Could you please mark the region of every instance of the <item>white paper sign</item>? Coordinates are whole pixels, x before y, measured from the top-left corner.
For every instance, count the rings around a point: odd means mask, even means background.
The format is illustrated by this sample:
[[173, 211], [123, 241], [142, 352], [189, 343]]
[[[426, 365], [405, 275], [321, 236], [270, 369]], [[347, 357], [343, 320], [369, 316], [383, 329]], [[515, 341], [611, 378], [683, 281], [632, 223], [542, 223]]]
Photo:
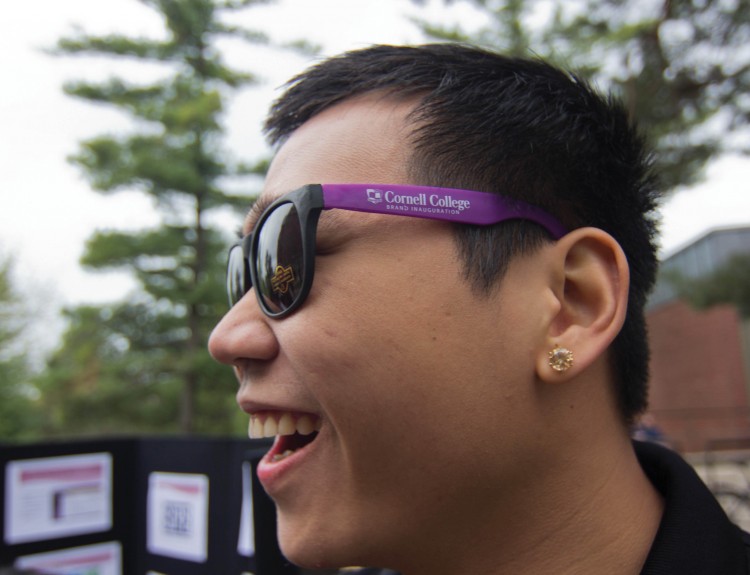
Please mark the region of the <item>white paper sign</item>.
[[6, 465], [5, 518], [5, 542], [14, 544], [109, 530], [112, 526], [112, 456], [108, 453], [87, 454], [13, 461]]
[[242, 466], [242, 498], [240, 524], [237, 550], [240, 555], [252, 557], [255, 551], [254, 546], [254, 527], [252, 491], [252, 472], [250, 462], [244, 462]]
[[14, 566], [19, 569], [29, 570], [47, 575], [122, 575], [121, 547], [117, 541], [99, 544], [91, 545], [25, 556], [17, 559]]
[[206, 562], [208, 555], [208, 497], [209, 481], [206, 475], [153, 472], [149, 477], [147, 512], [147, 549], [152, 553], [197, 562]]

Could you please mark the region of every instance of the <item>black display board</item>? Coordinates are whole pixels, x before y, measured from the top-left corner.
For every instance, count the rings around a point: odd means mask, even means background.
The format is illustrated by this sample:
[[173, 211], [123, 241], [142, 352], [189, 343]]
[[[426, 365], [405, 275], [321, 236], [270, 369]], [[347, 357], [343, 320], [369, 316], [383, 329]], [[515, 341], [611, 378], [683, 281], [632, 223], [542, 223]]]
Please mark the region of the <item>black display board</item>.
[[[11, 566], [18, 557], [106, 542], [118, 541], [122, 550], [122, 574], [127, 575], [145, 575], [150, 572], [168, 575], [240, 575], [247, 572], [262, 575], [294, 575], [300, 571], [287, 562], [280, 553], [276, 539], [275, 514], [273, 504], [263, 491], [255, 477], [255, 466], [267, 447], [267, 442], [219, 438], [159, 438], [124, 438], [0, 446], [0, 463], [4, 471], [0, 475], [0, 491], [3, 495], [2, 504], [6, 502], [6, 470], [8, 463], [72, 455], [109, 453], [112, 461], [112, 528], [105, 531], [16, 543], [6, 541], [6, 513], [0, 514], [0, 567]], [[207, 552], [204, 560], [199, 561], [173, 557], [157, 552], [150, 552], [147, 537], [149, 481], [153, 474], [188, 474], [207, 478], [208, 489], [207, 532]], [[243, 495], [252, 499], [255, 540], [255, 555], [249, 558], [237, 552]], [[253, 475], [251, 493], [243, 493], [242, 469], [245, 463], [250, 463]]]

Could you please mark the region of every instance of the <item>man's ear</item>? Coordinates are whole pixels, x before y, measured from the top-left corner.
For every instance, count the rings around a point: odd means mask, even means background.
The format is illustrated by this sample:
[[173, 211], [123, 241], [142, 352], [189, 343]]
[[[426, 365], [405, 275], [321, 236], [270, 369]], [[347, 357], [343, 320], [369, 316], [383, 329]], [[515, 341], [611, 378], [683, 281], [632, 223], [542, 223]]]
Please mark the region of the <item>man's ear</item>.
[[536, 363], [537, 373], [542, 381], [557, 382], [569, 380], [582, 372], [604, 353], [621, 329], [627, 310], [629, 282], [629, 267], [623, 250], [613, 237], [600, 229], [588, 227], [574, 230], [559, 240], [553, 247], [552, 258], [553, 272], [550, 276], [550, 287], [559, 309], [548, 319], [546, 341], [547, 348], [538, 350]]

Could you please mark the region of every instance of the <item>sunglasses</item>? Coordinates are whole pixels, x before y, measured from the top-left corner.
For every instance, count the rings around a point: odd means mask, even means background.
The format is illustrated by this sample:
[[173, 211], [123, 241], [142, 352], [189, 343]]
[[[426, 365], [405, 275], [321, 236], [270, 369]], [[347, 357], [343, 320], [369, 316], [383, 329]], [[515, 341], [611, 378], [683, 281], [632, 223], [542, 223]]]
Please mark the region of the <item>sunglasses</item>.
[[483, 226], [514, 219], [530, 220], [544, 227], [556, 241], [567, 231], [554, 217], [534, 206], [514, 199], [493, 194], [456, 189], [403, 185], [373, 184], [314, 184], [304, 186], [277, 199], [262, 212], [253, 231], [230, 249], [228, 258], [227, 287], [230, 307], [234, 306], [253, 286], [261, 309], [270, 318], [281, 318], [290, 314], [302, 305], [310, 291], [313, 281], [317, 224], [322, 210], [335, 209], [381, 214], [408, 216]]

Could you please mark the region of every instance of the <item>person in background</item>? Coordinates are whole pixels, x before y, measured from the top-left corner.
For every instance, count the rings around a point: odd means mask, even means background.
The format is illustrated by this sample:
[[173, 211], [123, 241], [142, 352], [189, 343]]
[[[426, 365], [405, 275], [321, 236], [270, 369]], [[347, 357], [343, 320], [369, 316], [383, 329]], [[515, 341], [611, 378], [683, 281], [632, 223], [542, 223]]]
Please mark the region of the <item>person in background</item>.
[[748, 539], [727, 517], [688, 465], [664, 447], [631, 441], [629, 427], [646, 406], [649, 356], [643, 309], [657, 269], [655, 237], [659, 187], [644, 140], [618, 100], [598, 93], [578, 77], [539, 60], [513, 58], [458, 44], [421, 46], [374, 46], [325, 60], [293, 79], [270, 111], [265, 130], [276, 150], [262, 193], [245, 220], [242, 240], [230, 251], [227, 277], [231, 309], [216, 327], [208, 345], [214, 358], [234, 368], [239, 382], [238, 404], [249, 416], [251, 437], [276, 437], [258, 468], [259, 479], [277, 506], [279, 543], [288, 560], [310, 569], [356, 565], [393, 569], [406, 575], [473, 574], [747, 574]]
[[669, 447], [669, 441], [660, 427], [657, 423], [654, 414], [646, 413], [641, 415], [633, 425], [631, 431], [631, 437], [636, 440], [641, 441], [658, 443]]

